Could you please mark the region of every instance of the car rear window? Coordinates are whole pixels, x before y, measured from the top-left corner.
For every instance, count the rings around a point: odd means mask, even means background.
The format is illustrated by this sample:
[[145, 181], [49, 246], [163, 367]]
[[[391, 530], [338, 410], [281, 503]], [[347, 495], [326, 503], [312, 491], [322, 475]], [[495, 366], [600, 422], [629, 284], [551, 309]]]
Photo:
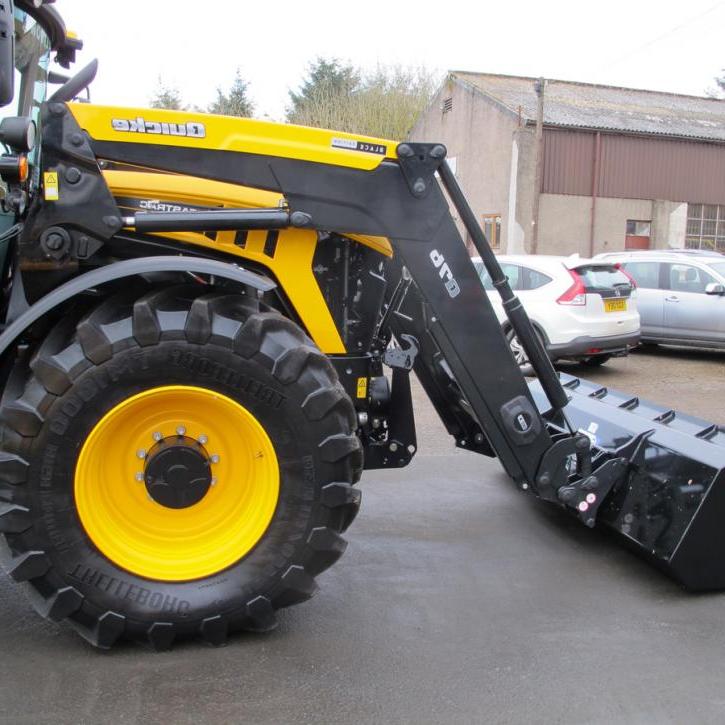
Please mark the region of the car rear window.
[[659, 284], [660, 264], [657, 262], [626, 262], [623, 266], [627, 273], [631, 275], [639, 287], [645, 289], [659, 289]]
[[593, 292], [608, 291], [618, 288], [626, 288], [631, 289], [631, 283], [628, 277], [619, 269], [613, 265], [580, 266], [575, 270], [581, 277], [587, 292]]
[[[510, 287], [514, 291], [528, 291], [536, 289], [550, 282], [552, 278], [545, 274], [524, 266], [503, 262], [501, 265], [502, 270], [508, 279]], [[494, 289], [491, 279], [484, 267], [482, 263], [477, 262], [475, 265], [485, 289], [490, 290]]]

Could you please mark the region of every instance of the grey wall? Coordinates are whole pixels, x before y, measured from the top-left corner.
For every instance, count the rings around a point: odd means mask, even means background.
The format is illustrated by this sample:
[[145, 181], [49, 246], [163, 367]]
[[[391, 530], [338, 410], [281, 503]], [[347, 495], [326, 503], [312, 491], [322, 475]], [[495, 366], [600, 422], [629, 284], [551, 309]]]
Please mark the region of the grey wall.
[[[483, 214], [499, 213], [502, 218], [502, 249], [505, 248], [509, 227], [509, 195], [511, 172], [512, 140], [518, 124], [516, 116], [490, 101], [465, 83], [447, 81], [443, 86], [411, 132], [411, 141], [438, 141], [444, 143], [448, 150], [448, 157], [456, 158], [456, 175], [479, 221]], [[453, 97], [453, 111], [443, 114], [441, 108], [444, 98]]]
[[[651, 220], [651, 248], [664, 249], [684, 246], [687, 205], [677, 202], [614, 198], [598, 198], [596, 204], [594, 235], [594, 254], [610, 251], [621, 251], [625, 248], [626, 220]], [[539, 253], [566, 255], [576, 253], [586, 256], [589, 252], [589, 245], [592, 201], [591, 197], [542, 193], [540, 205], [540, 226]]]

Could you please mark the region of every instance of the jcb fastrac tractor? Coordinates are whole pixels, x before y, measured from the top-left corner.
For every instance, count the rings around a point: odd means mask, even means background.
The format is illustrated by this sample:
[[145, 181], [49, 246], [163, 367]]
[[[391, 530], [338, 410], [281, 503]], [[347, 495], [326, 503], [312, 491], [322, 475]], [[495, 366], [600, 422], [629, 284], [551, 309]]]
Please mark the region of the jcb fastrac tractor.
[[[39, 0], [0, 0], [0, 138], [6, 147], [0, 166], [5, 189], [0, 344], [0, 520], [9, 577], [24, 584], [35, 607], [45, 618], [67, 621], [93, 644], [106, 649], [123, 637], [166, 649], [177, 638], [195, 636], [219, 645], [235, 630], [265, 631], [275, 626], [275, 610], [309, 599], [316, 589], [314, 577], [336, 561], [347, 545], [341, 535], [357, 514], [361, 497], [355, 485], [364, 469], [406, 466], [417, 450], [409, 378], [412, 369], [459, 447], [497, 458], [519, 489], [569, 510], [587, 526], [604, 525], [691, 590], [725, 588], [725, 429], [571, 377], [557, 376], [475, 219], [438, 143], [399, 143], [310, 128], [183, 112], [102, 107], [80, 102], [97, 69], [94, 62], [70, 78], [49, 69], [51, 54], [67, 68], [81, 44], [68, 34], [56, 10]], [[509, 321], [502, 331], [451, 214], [454, 207], [504, 302]], [[512, 329], [538, 372], [538, 382], [526, 384], [505, 339]]]

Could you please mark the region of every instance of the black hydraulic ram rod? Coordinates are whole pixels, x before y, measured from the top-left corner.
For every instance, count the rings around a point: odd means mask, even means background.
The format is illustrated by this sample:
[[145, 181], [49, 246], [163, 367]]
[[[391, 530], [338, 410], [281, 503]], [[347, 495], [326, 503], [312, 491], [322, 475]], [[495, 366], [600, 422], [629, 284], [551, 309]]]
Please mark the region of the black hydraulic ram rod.
[[460, 217], [477, 250], [490, 277], [502, 300], [504, 310], [518, 339], [525, 351], [539, 379], [541, 385], [551, 405], [556, 409], [564, 408], [569, 400], [549, 358], [538, 338], [531, 322], [520, 301], [513, 292], [501, 267], [471, 209], [448, 163], [444, 160], [438, 168], [440, 179]]
[[175, 212], [140, 212], [131, 217], [124, 218], [124, 225], [133, 228], [140, 233], [161, 232], [195, 232], [210, 231], [283, 229], [290, 227], [308, 227], [311, 221], [309, 214], [302, 212], [292, 212], [283, 208], [272, 208], [270, 209], [227, 209]]

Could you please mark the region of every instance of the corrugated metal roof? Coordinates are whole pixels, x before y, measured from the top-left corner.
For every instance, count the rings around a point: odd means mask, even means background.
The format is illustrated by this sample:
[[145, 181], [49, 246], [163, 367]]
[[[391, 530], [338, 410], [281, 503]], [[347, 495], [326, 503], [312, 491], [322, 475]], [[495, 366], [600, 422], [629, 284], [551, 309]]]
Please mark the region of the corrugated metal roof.
[[[725, 142], [725, 100], [668, 93], [547, 79], [545, 89], [544, 124], [572, 128], [585, 128], [702, 139]], [[535, 78], [478, 73], [451, 71], [451, 76], [475, 88], [528, 121], [536, 120], [537, 98], [534, 88]]]

